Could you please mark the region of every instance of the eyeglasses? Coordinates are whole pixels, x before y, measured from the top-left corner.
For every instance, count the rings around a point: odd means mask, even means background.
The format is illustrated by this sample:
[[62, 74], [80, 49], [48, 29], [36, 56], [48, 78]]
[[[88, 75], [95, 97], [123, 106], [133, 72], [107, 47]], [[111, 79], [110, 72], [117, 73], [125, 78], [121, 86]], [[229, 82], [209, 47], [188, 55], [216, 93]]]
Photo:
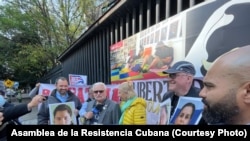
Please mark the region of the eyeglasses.
[[98, 91], [93, 91], [95, 94], [102, 93], [105, 91], [103, 90], [96, 90]]
[[189, 76], [186, 74], [182, 74], [172, 73], [174, 74], [169, 74], [169, 78], [174, 79], [178, 76]]

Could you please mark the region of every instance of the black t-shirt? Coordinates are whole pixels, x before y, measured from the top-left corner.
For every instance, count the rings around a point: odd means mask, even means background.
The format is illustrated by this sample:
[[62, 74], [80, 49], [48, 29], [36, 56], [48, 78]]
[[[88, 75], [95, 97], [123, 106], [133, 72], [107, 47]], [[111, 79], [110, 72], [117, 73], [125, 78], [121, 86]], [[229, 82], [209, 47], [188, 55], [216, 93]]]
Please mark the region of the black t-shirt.
[[[171, 115], [173, 114], [174, 110], [176, 107], [178, 103], [179, 97], [180, 96], [177, 96], [176, 97], [175, 92], [170, 91], [166, 93], [163, 97], [162, 102], [168, 99], [169, 98], [171, 98]], [[185, 96], [188, 97], [199, 97], [199, 95], [200, 89], [192, 86], [189, 91]]]
[[[171, 98], [171, 115], [173, 115], [175, 109], [178, 103], [179, 97], [180, 96], [176, 96], [175, 93], [176, 92], [170, 91], [165, 94], [164, 95], [162, 101], [163, 102], [169, 98]], [[196, 87], [192, 86], [188, 92], [185, 96], [186, 97], [199, 97], [199, 94], [201, 89]], [[203, 119], [202, 117], [199, 123], [199, 125], [207, 125], [207, 124]]]

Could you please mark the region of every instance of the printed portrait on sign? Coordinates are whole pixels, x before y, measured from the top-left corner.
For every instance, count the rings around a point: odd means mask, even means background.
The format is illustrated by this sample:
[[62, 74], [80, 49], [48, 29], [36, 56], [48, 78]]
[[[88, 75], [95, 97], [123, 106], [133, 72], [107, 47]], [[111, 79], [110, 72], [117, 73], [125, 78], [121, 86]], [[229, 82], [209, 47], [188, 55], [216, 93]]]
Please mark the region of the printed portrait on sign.
[[170, 124], [173, 125], [197, 125], [199, 122], [201, 118], [203, 109], [203, 104], [201, 100], [201, 98], [187, 97], [182, 97], [184, 96], [180, 97], [176, 108], [172, 117], [171, 116]]
[[50, 118], [50, 124], [53, 125], [75, 125], [77, 124], [76, 119], [76, 117], [74, 113], [75, 107], [75, 106], [74, 102], [67, 102], [65, 103], [59, 103], [53, 104], [49, 104]]
[[171, 108], [171, 101], [172, 100], [168, 99], [166, 100], [160, 104], [160, 109], [159, 124], [162, 125], [167, 125], [169, 124], [170, 116], [171, 112], [170, 114]]

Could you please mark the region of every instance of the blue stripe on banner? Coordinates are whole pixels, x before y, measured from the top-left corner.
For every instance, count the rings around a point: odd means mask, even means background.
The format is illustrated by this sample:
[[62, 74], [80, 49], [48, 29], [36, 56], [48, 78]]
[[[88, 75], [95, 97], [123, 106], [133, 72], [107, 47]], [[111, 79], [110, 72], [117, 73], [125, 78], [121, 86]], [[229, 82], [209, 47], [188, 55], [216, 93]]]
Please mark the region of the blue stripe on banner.
[[120, 74], [120, 79], [123, 79], [129, 77], [129, 73], [123, 73], [125, 74]]
[[116, 69], [111, 71], [111, 76], [118, 75], [119, 75], [119, 69]]

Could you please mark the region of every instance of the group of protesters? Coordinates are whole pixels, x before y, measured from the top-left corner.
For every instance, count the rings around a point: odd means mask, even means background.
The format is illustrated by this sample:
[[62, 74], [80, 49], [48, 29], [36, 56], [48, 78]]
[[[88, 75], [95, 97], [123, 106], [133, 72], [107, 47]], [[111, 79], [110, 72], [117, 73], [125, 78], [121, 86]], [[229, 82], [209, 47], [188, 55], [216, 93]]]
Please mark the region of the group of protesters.
[[[244, 46], [228, 52], [222, 55], [215, 60], [207, 72], [203, 79], [203, 86], [199, 89], [192, 84], [195, 76], [195, 69], [193, 63], [186, 61], [181, 61], [177, 62], [170, 68], [162, 72], [168, 75], [168, 91], [163, 97], [163, 101], [167, 99], [171, 99], [171, 115], [176, 106], [179, 96], [194, 97], [201, 97], [204, 105], [204, 108], [202, 112], [202, 124], [214, 125], [231, 124], [245, 125], [250, 124], [250, 113], [249, 109], [250, 101], [250, 77], [249, 73], [250, 67], [250, 59], [248, 56], [250, 53], [250, 46]], [[3, 107], [0, 112], [1, 135], [5, 124], [12, 120], [30, 112], [32, 109], [40, 104], [37, 115], [38, 125], [50, 125], [50, 120], [49, 104], [59, 103], [74, 102], [75, 106], [74, 113], [77, 117], [85, 120], [82, 124], [87, 125], [145, 125], [147, 121], [146, 106], [146, 100], [137, 96], [137, 95], [133, 88], [133, 82], [129, 81], [119, 84], [118, 89], [118, 95], [121, 101], [120, 103], [114, 102], [107, 97], [106, 86], [103, 82], [97, 82], [91, 85], [89, 92], [89, 100], [82, 104], [77, 96], [68, 89], [69, 84], [65, 77], [60, 77], [56, 79], [55, 85], [56, 87], [48, 97], [38, 94], [39, 83], [31, 95], [32, 99], [29, 103], [12, 106]], [[61, 124], [70, 123], [69, 115], [60, 114], [63, 115], [57, 119]]]

